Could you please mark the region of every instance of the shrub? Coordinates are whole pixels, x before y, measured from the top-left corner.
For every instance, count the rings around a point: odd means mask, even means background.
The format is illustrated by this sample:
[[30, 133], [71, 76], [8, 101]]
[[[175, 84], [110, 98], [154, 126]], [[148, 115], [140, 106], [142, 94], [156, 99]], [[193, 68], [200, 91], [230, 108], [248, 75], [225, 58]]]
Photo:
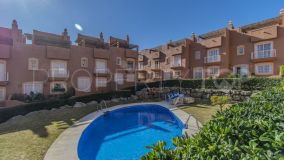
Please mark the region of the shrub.
[[[201, 89], [199, 88], [214, 89], [233, 89], [251, 91], [258, 90], [262, 90], [276, 86], [280, 85], [281, 79], [279, 78], [262, 78], [259, 77], [255, 78], [227, 78], [211, 79], [201, 80], [203, 79], [199, 79], [193, 80], [195, 79], [187, 80], [182, 80], [181, 87], [184, 88]], [[150, 87], [148, 88], [157, 87], [179, 87], [180, 85], [179, 80], [166, 80], [166, 81], [159, 82], [161, 81], [146, 83], [141, 83], [139, 84], [135, 87], [131, 87], [128, 89], [135, 90], [135, 89], [139, 90], [143, 88]]]
[[[91, 101], [97, 101], [99, 102], [103, 100], [110, 100], [111, 98], [122, 97], [130, 97], [133, 93], [134, 92], [126, 91], [116, 91], [118, 92], [113, 92], [97, 94], [92, 94], [84, 96], [74, 97], [72, 97], [68, 99], [61, 99], [56, 98], [54, 99], [50, 98], [46, 100], [40, 102], [36, 102], [30, 103], [8, 108], [0, 108], [0, 123], [5, 121], [9, 119], [14, 116], [20, 115], [24, 115], [30, 112], [46, 109], [48, 110], [54, 108], [58, 108], [65, 105], [74, 105], [76, 101], [77, 102], [80, 102], [87, 103]], [[21, 93], [20, 98], [22, 95]]]
[[14, 94], [11, 96], [11, 100], [16, 100], [24, 102], [36, 102], [45, 100], [45, 96], [43, 94], [39, 93], [37, 93], [31, 92], [29, 95], [25, 94], [18, 93]]
[[223, 111], [223, 108], [226, 104], [230, 103], [231, 99], [231, 97], [229, 96], [211, 96], [210, 99], [212, 105], [217, 105], [219, 106], [221, 111]]
[[284, 150], [284, 118], [284, 89], [280, 87], [274, 87], [256, 94], [249, 100], [242, 103], [232, 105], [230, 108], [216, 114], [212, 120], [205, 124], [198, 134], [190, 138], [186, 136], [180, 137], [173, 139], [174, 148], [166, 148], [164, 142], [159, 142], [158, 144], [150, 146], [151, 151], [141, 158], [144, 160], [161, 159], [177, 160], [182, 159], [231, 159], [235, 160], [242, 159], [279, 159], [283, 158]]
[[284, 77], [284, 65], [280, 66], [280, 76], [283, 77]]

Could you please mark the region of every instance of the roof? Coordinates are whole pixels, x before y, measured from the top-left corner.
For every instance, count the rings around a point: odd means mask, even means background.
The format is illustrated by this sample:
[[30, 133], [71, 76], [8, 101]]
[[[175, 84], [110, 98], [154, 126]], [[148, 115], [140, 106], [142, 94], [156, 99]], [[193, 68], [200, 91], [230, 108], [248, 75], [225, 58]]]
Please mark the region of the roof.
[[94, 37], [81, 34], [78, 34], [76, 41], [77, 42], [81, 39], [86, 39], [84, 40], [95, 42], [101, 42], [101, 39], [99, 38]]
[[210, 32], [200, 35], [198, 36], [203, 39], [204, 39], [216, 37], [221, 36], [227, 28], [224, 28], [220, 29]]
[[161, 50], [162, 46], [169, 45], [169, 44], [172, 45], [177, 46], [183, 44], [181, 43], [185, 43], [183, 42], [190, 39], [187, 38], [185, 38], [178, 40], [169, 42], [169, 43], [162, 45], [160, 45], [156, 47], [150, 48], [150, 50]]
[[259, 28], [268, 26], [276, 24], [279, 24], [281, 20], [281, 16], [277, 16], [279, 17], [276, 17], [268, 19], [258, 22], [242, 26], [243, 27], [239, 27], [243, 30], [251, 30]]

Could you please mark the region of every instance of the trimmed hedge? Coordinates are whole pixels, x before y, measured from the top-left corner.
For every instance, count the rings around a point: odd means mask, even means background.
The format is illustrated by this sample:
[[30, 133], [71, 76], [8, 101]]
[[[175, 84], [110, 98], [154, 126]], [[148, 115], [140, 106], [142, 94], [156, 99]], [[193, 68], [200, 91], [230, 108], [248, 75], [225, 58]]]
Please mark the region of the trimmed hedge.
[[57, 99], [44, 101], [40, 102], [25, 104], [13, 107], [5, 108], [0, 108], [0, 123], [4, 122], [11, 118], [15, 116], [22, 115], [24, 115], [31, 112], [41, 110], [48, 110], [54, 108], [58, 108], [65, 105], [73, 105], [77, 102], [81, 102], [86, 103], [93, 101], [95, 101], [99, 102], [103, 100], [110, 100], [111, 98], [118, 97], [129, 97], [134, 93], [130, 91], [116, 91], [118, 92], [113, 92], [98, 94], [92, 94], [84, 96], [77, 97], [73, 97], [68, 99]]
[[[192, 80], [173, 80], [159, 81], [147, 83], [141, 83], [136, 87], [137, 91], [147, 87], [151, 88], [154, 87], [180, 87], [180, 83], [182, 88], [187, 88], [198, 89], [202, 88], [213, 89], [224, 89], [228, 88], [233, 89], [251, 91], [258, 90], [262, 90], [276, 86], [280, 85], [281, 79], [282, 78], [218, 78], [220, 79]], [[135, 86], [130, 88], [130, 89], [135, 90]]]
[[231, 159], [235, 160], [244, 159], [283, 159], [284, 151], [284, 85], [281, 87], [274, 87], [264, 91], [260, 92], [247, 101], [242, 103], [236, 104], [222, 112], [217, 113], [212, 120], [205, 124], [198, 134], [190, 138], [187, 136], [173, 139], [174, 148], [166, 148], [165, 142], [160, 141], [158, 144], [148, 147], [151, 151], [141, 158], [144, 160], [162, 159], [167, 160], [194, 159], [218, 159], [222, 160]]

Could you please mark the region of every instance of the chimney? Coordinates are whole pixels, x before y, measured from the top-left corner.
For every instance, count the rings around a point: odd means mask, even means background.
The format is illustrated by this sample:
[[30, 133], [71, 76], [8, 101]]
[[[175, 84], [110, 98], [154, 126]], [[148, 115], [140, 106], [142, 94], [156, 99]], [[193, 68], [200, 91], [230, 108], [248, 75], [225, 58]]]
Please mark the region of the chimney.
[[129, 44], [130, 40], [129, 35], [127, 35], [126, 38], [127, 43]]
[[191, 37], [192, 41], [197, 42], [197, 40], [196, 36], [194, 32], [192, 32], [192, 36]]
[[280, 10], [281, 22], [282, 20], [282, 26], [284, 26], [284, 8]]
[[233, 30], [234, 28], [232, 20], [229, 20], [228, 27], [229, 30]]
[[62, 34], [64, 40], [68, 40], [68, 33], [67, 28], [65, 28], [63, 33]]
[[16, 20], [14, 19], [12, 22], [12, 30], [18, 30], [18, 25]]
[[100, 37], [99, 35], [101, 42], [104, 42], [103, 34], [104, 33], [100, 32]]

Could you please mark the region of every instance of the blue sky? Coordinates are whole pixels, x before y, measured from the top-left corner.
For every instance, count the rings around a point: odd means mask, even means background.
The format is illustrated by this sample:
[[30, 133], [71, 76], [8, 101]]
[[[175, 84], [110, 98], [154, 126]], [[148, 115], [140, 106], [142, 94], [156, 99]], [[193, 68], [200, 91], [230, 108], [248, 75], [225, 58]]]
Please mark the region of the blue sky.
[[[98, 36], [100, 32], [104, 33], [106, 40], [110, 35], [125, 39], [126, 34], [129, 34], [131, 42], [139, 45], [141, 49], [153, 47], [167, 42], [170, 40], [176, 40], [191, 36], [192, 32], [200, 34], [215, 30], [227, 26], [229, 20], [232, 19], [235, 26], [238, 26], [277, 16], [281, 8], [284, 8], [284, 0], [0, 0], [0, 9], [1, 13], [0, 24], [1, 27], [10, 27], [12, 19], [16, 19], [20, 28], [26, 33], [31, 33], [33, 29], [59, 34], [63, 33], [63, 28], [67, 28], [73, 41], [75, 40], [77, 33], [87, 34], [93, 36]], [[76, 23], [80, 24], [84, 29], [80, 32], [74, 27]]]

